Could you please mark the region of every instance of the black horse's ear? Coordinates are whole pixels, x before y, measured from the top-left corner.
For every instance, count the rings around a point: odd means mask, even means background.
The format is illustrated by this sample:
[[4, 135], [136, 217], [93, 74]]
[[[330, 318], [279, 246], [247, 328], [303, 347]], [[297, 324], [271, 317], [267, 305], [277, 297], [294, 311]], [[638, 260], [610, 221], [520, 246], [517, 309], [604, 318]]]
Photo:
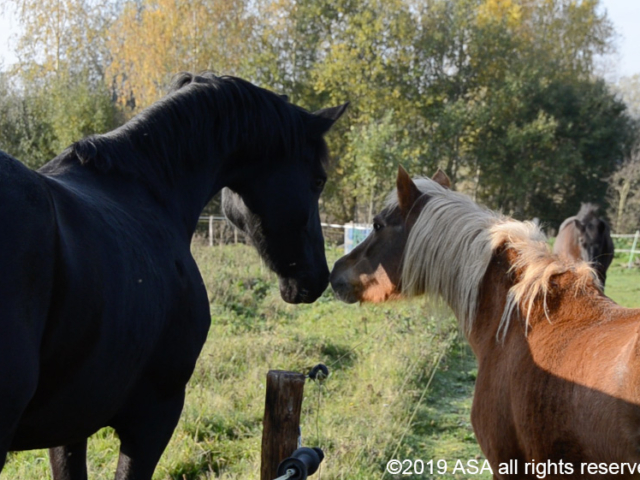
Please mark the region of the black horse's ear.
[[350, 102], [347, 102], [342, 105], [334, 107], [325, 108], [312, 113], [311, 125], [311, 129], [315, 134], [324, 135], [343, 114], [346, 110]]
[[191, 83], [195, 80], [195, 75], [189, 72], [180, 72], [174, 76], [171, 82], [169, 89], [170, 93], [174, 92]]

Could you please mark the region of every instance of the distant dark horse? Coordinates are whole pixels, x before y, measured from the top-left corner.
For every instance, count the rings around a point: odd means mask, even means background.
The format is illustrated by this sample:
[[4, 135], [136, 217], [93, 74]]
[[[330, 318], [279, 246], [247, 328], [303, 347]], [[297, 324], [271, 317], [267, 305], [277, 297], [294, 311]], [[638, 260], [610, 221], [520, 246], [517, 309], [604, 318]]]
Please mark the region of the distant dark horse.
[[584, 203], [577, 215], [567, 218], [561, 225], [552, 252], [577, 260], [591, 262], [604, 289], [606, 279], [606, 272], [613, 260], [614, 248], [608, 224], [596, 215], [598, 207], [589, 203]]
[[181, 414], [186, 388], [210, 325], [209, 305], [202, 279], [189, 248], [200, 212], [215, 193], [228, 186], [230, 215], [250, 237], [264, 259], [280, 278], [282, 298], [291, 303], [315, 301], [327, 286], [328, 276], [317, 203], [325, 182], [326, 145], [322, 137], [344, 110], [344, 105], [311, 114], [275, 94], [237, 78], [183, 74], [169, 95], [115, 131], [81, 140], [35, 173], [5, 153], [0, 153], [0, 471], [8, 451], [49, 447], [54, 479], [86, 480], [86, 439], [100, 428], [112, 425], [121, 441], [117, 480], [149, 480]]

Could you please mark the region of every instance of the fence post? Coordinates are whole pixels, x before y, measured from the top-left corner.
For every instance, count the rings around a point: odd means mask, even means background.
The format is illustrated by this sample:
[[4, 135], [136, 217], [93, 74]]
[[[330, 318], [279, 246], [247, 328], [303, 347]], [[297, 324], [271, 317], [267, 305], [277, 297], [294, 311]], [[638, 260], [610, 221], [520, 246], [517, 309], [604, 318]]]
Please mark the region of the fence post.
[[213, 217], [211, 214], [209, 217], [209, 246], [212, 247], [213, 245]]
[[640, 230], [639, 230], [637, 231], [636, 231], [631, 249], [631, 250], [628, 263], [628, 268], [632, 268], [633, 264], [633, 260], [635, 252], [636, 247], [638, 242], [638, 239], [640, 235]]
[[299, 447], [300, 425], [300, 418], [305, 378], [304, 374], [286, 371], [270, 370], [267, 375], [265, 410], [264, 414], [261, 459], [261, 480], [274, 480], [277, 476], [277, 469], [280, 462], [291, 455]]

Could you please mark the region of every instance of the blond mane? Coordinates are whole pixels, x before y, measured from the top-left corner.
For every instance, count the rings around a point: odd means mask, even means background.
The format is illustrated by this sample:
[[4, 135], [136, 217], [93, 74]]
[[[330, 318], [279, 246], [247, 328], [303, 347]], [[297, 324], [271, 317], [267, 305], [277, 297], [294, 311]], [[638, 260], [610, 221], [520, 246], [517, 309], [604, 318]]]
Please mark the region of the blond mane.
[[[572, 263], [566, 262], [551, 254], [545, 236], [537, 226], [530, 222], [519, 222], [480, 206], [465, 195], [445, 189], [430, 179], [420, 178], [414, 180], [420, 191], [430, 196], [411, 231], [405, 248], [402, 278], [403, 292], [408, 295], [433, 294], [441, 296], [452, 308], [462, 328], [468, 335], [471, 331], [477, 314], [480, 285], [495, 251], [502, 246], [514, 250], [518, 258], [510, 268], [519, 272], [518, 281], [510, 288], [498, 331], [499, 336], [505, 335], [515, 310], [525, 316], [527, 324], [535, 301], [541, 297], [546, 314], [546, 297], [550, 290], [550, 281], [553, 276], [573, 269], [577, 276], [577, 288], [582, 288], [595, 278], [593, 269], [585, 262]], [[387, 203], [388, 207], [397, 204], [397, 194], [392, 194]]]

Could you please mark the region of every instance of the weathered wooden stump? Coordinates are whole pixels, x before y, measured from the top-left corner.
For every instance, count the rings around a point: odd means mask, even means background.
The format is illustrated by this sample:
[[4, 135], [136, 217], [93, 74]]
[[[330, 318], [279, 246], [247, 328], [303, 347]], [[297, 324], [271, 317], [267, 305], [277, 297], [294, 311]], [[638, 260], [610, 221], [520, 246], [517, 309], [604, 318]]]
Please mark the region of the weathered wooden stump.
[[278, 477], [277, 472], [279, 463], [291, 455], [298, 447], [300, 432], [300, 419], [305, 379], [305, 375], [300, 373], [276, 370], [270, 370], [267, 375], [267, 382], [263, 428], [261, 464], [261, 480], [273, 480]]

